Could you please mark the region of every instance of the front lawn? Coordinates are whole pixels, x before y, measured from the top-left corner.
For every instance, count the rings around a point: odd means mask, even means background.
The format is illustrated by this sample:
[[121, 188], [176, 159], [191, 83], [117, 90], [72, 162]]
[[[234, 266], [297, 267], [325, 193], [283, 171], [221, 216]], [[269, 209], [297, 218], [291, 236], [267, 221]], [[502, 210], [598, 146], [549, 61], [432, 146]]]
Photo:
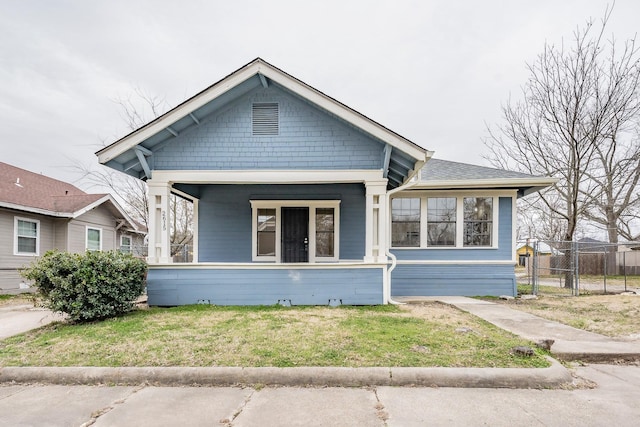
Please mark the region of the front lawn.
[[515, 367], [543, 367], [549, 365], [538, 349], [534, 357], [524, 357], [511, 354], [512, 347], [532, 344], [470, 315], [443, 304], [432, 303], [424, 305], [360, 307], [222, 307], [201, 305], [170, 308], [155, 308], [138, 310], [119, 318], [87, 324], [53, 324], [25, 334], [0, 341], [0, 366], [271, 366], [280, 367], [303, 366], [336, 366], [359, 367], [384, 366]]

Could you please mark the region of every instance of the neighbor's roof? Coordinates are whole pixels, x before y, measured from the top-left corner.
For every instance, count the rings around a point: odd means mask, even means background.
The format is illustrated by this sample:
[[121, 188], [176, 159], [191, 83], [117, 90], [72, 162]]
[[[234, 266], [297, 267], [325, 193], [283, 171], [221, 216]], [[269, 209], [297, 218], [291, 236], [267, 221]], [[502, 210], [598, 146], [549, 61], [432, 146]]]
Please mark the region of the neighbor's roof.
[[518, 189], [520, 196], [526, 195], [554, 184], [558, 180], [555, 178], [538, 176], [488, 167], [431, 158], [422, 168], [419, 181], [414, 187], [426, 189], [464, 189], [487, 188], [497, 189], [501, 188]]
[[198, 125], [201, 121], [221, 110], [232, 101], [258, 87], [267, 87], [273, 85], [298, 97], [391, 147], [387, 163], [393, 165], [393, 173], [390, 167], [387, 172], [398, 174], [397, 179], [405, 179], [433, 154], [416, 144], [287, 73], [259, 58], [257, 58], [159, 117], [97, 152], [100, 163], [142, 179], [150, 178], [151, 172], [145, 159], [187, 130]]
[[132, 227], [136, 227], [133, 222], [112, 197], [108, 194], [88, 194], [71, 184], [4, 163], [0, 161], [0, 207], [40, 214], [48, 216], [74, 218], [108, 201], [108, 207], [115, 217], [128, 221]]

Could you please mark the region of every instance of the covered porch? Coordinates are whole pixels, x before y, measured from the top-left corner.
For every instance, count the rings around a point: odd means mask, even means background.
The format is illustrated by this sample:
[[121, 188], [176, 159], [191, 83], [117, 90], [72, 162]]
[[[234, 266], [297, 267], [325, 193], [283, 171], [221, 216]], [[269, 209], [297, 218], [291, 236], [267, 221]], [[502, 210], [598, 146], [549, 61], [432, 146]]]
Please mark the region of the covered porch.
[[[386, 304], [387, 270], [386, 240], [387, 236], [386, 181], [381, 171], [332, 170], [328, 171], [269, 171], [154, 171], [153, 179], [149, 180], [149, 255], [148, 292], [150, 305], [176, 305], [202, 303], [225, 305], [299, 305]], [[194, 210], [193, 238], [193, 263], [175, 263], [170, 251], [171, 223], [169, 200], [171, 192], [192, 201]]]

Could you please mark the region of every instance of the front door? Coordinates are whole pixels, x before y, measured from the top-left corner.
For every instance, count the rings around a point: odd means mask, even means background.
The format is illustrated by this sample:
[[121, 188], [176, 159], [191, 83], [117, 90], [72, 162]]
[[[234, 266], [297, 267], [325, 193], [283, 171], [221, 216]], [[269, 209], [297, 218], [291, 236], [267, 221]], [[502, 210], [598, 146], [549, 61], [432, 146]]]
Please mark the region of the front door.
[[309, 226], [309, 207], [283, 207], [281, 211], [282, 221], [282, 262], [291, 263], [308, 262]]

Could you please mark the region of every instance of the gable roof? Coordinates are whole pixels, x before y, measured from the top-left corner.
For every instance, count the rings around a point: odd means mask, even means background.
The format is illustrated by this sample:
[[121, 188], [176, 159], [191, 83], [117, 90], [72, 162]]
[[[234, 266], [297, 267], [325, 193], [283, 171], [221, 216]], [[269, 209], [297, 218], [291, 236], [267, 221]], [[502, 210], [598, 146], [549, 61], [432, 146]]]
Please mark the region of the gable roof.
[[[151, 172], [145, 159], [187, 129], [197, 125], [209, 115], [219, 110], [230, 102], [258, 87], [267, 87], [272, 84], [307, 101], [320, 109], [369, 135], [389, 147], [385, 152], [385, 164], [394, 164], [394, 181], [404, 180], [421, 166], [432, 154], [416, 144], [356, 111], [261, 59], [257, 58], [159, 117], [108, 146], [96, 152], [100, 163], [142, 179], [148, 178]], [[391, 173], [389, 167], [384, 176]]]
[[129, 223], [132, 228], [136, 228], [135, 224], [112, 197], [108, 194], [88, 194], [71, 184], [4, 163], [0, 161], [0, 207], [33, 213], [56, 217], [75, 218], [104, 203], [114, 216]]
[[542, 189], [557, 182], [556, 178], [537, 176], [522, 173], [487, 167], [432, 158], [424, 166], [421, 171], [419, 180], [413, 188], [432, 189], [471, 189], [475, 188], [512, 189], [518, 189], [518, 195], [523, 196]]

